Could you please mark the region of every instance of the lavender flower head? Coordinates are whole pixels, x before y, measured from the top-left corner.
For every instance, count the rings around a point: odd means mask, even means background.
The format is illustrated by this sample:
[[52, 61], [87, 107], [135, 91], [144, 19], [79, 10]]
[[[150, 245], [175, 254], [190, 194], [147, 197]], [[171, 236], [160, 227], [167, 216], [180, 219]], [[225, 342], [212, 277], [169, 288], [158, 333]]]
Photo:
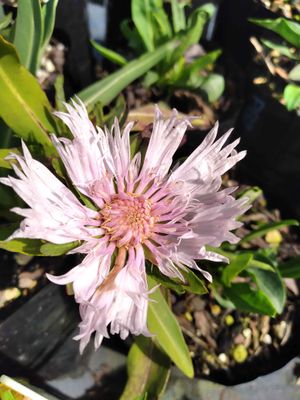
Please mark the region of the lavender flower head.
[[111, 131], [92, 126], [83, 103], [73, 103], [73, 107], [66, 104], [67, 112], [56, 113], [69, 128], [73, 136], [72, 140], [52, 135], [52, 139], [74, 187], [93, 202], [94, 209], [87, 207], [58, 179], [41, 163], [33, 159], [23, 142], [23, 156], [13, 155], [20, 167], [13, 165], [17, 177], [1, 178], [1, 182], [12, 187], [21, 198], [28, 204], [28, 208], [13, 208], [14, 212], [24, 217], [20, 227], [7, 239], [22, 238], [36, 238], [59, 244], [81, 240], [81, 245], [70, 252], [86, 254], [82, 262], [62, 276], [47, 275], [51, 281], [58, 284], [72, 283], [76, 300], [80, 305], [81, 322], [79, 326], [80, 332], [75, 339], [80, 340], [80, 351], [85, 347], [95, 331], [95, 348], [99, 347], [104, 337], [117, 333], [124, 339], [131, 333], [135, 335], [149, 335], [147, 327], [147, 309], [149, 293], [146, 277], [145, 260], [150, 260], [165, 276], [183, 279], [181, 271], [190, 268], [200, 270], [207, 279], [211, 280], [209, 273], [200, 269], [194, 260], [227, 261], [223, 256], [206, 250], [207, 245], [218, 247], [224, 240], [234, 244], [239, 240], [231, 231], [242, 225], [235, 219], [248, 208], [245, 199], [235, 200], [231, 195], [235, 188], [221, 189], [221, 176], [245, 156], [245, 151], [238, 153], [234, 150], [239, 140], [224, 147], [231, 130], [216, 141], [218, 125], [214, 127], [195, 151], [180, 165], [171, 170], [174, 155], [190, 123], [188, 119], [179, 119], [175, 110], [170, 119], [164, 119], [157, 107], [151, 136], [144, 158], [140, 153], [130, 156], [130, 134], [132, 123], [128, 124], [121, 133], [117, 118]]

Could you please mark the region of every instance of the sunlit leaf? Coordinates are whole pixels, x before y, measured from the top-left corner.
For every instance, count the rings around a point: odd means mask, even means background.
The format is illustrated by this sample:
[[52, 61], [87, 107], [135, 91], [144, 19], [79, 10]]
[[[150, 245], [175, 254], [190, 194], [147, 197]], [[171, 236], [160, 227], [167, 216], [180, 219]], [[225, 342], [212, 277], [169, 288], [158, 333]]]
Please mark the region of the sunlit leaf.
[[48, 152], [54, 152], [54, 148], [47, 132], [52, 132], [56, 129], [51, 114], [51, 106], [46, 96], [35, 79], [19, 62], [14, 46], [9, 43], [0, 36], [0, 116], [13, 131], [23, 139], [32, 143], [37, 142], [43, 145]]
[[225, 285], [227, 286], [231, 286], [231, 283], [235, 277], [239, 275], [242, 271], [246, 269], [253, 257], [253, 254], [249, 253], [246, 253], [238, 255], [223, 269], [222, 275], [222, 279]]
[[140, 399], [154, 400], [158, 399], [164, 390], [170, 374], [170, 358], [158, 348], [153, 339], [140, 336], [135, 338], [135, 343], [132, 345], [128, 355], [127, 366], [128, 379], [124, 391], [119, 400], [125, 400]]
[[[193, 377], [194, 373], [192, 361], [189, 352], [188, 348], [185, 342], [179, 325], [176, 319], [159, 289], [156, 289], [150, 296], [151, 300], [148, 304], [148, 327], [150, 332], [155, 335], [155, 338], [164, 351], [184, 374], [191, 378]], [[157, 284], [152, 277], [148, 276], [149, 287], [152, 288]]]

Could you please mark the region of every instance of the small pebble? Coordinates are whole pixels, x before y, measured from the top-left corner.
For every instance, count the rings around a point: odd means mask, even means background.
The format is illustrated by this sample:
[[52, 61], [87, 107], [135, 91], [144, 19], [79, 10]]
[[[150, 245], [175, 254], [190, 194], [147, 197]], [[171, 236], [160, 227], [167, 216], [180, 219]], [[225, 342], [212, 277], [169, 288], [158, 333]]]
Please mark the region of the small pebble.
[[230, 314], [225, 317], [225, 322], [227, 326], [229, 326], [233, 325], [235, 321], [232, 315], [231, 316]]
[[187, 311], [184, 315], [186, 319], [190, 322], [194, 321], [193, 320], [193, 317], [191, 313]]
[[221, 353], [218, 355], [218, 359], [221, 363], [226, 364], [228, 363], [228, 358], [226, 354], [225, 353]]
[[211, 312], [214, 316], [218, 316], [221, 312], [221, 307], [219, 305], [215, 304], [213, 305], [211, 305]]
[[252, 334], [252, 332], [250, 328], [245, 328], [242, 333], [245, 338], [247, 339], [251, 338]]
[[238, 363], [242, 363], [246, 360], [248, 356], [248, 352], [245, 346], [241, 344], [240, 344], [235, 347], [234, 348], [232, 352], [233, 359]]
[[272, 342], [272, 338], [269, 334], [265, 334], [261, 339], [261, 341], [265, 344], [270, 345]]
[[285, 321], [281, 321], [280, 323], [273, 326], [273, 330], [275, 335], [278, 339], [282, 340], [286, 332], [287, 327], [287, 323]]

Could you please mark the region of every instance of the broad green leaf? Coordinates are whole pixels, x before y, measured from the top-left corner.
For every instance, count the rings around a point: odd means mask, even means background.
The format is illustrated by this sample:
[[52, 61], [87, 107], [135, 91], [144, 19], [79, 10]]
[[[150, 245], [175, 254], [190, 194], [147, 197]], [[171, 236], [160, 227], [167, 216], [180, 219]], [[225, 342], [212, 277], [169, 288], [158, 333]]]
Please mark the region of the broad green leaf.
[[[148, 319], [147, 319], [149, 331], [154, 335], [156, 340], [164, 351], [184, 374], [191, 378], [194, 376], [194, 371], [192, 362], [187, 345], [186, 344], [179, 325], [175, 317], [169, 307], [160, 290], [156, 289], [150, 296], [150, 300], [148, 304]], [[149, 287], [152, 288], [157, 284], [152, 277], [148, 276]]]
[[230, 288], [224, 287], [223, 292], [234, 305], [238, 310], [245, 312], [252, 312], [274, 316], [276, 313], [276, 311], [268, 298], [262, 291], [253, 289], [248, 283], [235, 283], [230, 286]]
[[33, 239], [14, 239], [10, 241], [0, 241], [0, 248], [8, 251], [13, 252], [29, 255], [38, 255], [40, 256], [44, 254], [41, 254], [40, 249], [43, 243], [41, 240]]
[[170, 373], [170, 358], [158, 348], [153, 339], [141, 336], [137, 336], [129, 352], [127, 362], [127, 367], [128, 379], [124, 390], [119, 400], [130, 400], [138, 398], [146, 398], [148, 400], [157, 400], [162, 394], [165, 389]]
[[127, 60], [121, 55], [112, 50], [109, 49], [101, 45], [93, 40], [91, 40], [91, 43], [97, 52], [110, 61], [118, 65], [122, 66], [127, 64]]
[[263, 27], [272, 31], [279, 35], [294, 46], [300, 48], [300, 24], [289, 20], [285, 18], [279, 18], [275, 19], [248, 19], [252, 22], [259, 26]]
[[72, 250], [80, 245], [80, 241], [77, 241], [73, 242], [62, 244], [47, 243], [42, 245], [40, 249], [41, 254], [45, 256], [59, 256], [65, 254], [71, 250]]
[[254, 268], [252, 269], [248, 269], [248, 271], [253, 277], [258, 287], [267, 297], [277, 313], [281, 313], [284, 307], [286, 299], [286, 294], [284, 285], [282, 280], [280, 276], [277, 271], [267, 271], [262, 269]]
[[18, 51], [21, 63], [32, 73], [35, 74], [38, 66], [39, 53], [41, 44], [42, 44], [43, 28], [41, 2], [36, 0], [27, 0], [18, 2], [16, 23], [14, 39], [14, 43]]
[[95, 103], [100, 101], [102, 105], [106, 105], [111, 101], [129, 84], [144, 74], [164, 58], [167, 52], [173, 49], [175, 45], [175, 41], [171, 41], [166, 44], [161, 46], [153, 52], [144, 55], [135, 60], [128, 62], [128, 64], [117, 71], [111, 74], [107, 77], [95, 83], [78, 93], [78, 97], [89, 107], [93, 106]]
[[294, 81], [300, 81], [300, 64], [297, 65], [290, 71], [288, 75], [289, 79], [290, 79]]
[[7, 13], [9, 14], [5, 15], [2, 19], [1, 16], [0, 17], [1, 18], [0, 21], [0, 32], [3, 29], [5, 29], [11, 24], [12, 20], [12, 13]]
[[20, 155], [20, 150], [17, 148], [8, 148], [2, 149], [1, 147], [0, 152], [0, 168], [11, 169], [12, 169], [12, 164], [13, 160], [5, 160], [5, 158], [9, 156], [12, 153]]
[[224, 90], [225, 86], [225, 83], [224, 78], [222, 75], [214, 73], [210, 73], [202, 82], [200, 86], [200, 89], [204, 92], [205, 92], [209, 102], [213, 102], [217, 100], [222, 94]]
[[295, 84], [289, 84], [285, 87], [283, 95], [287, 109], [290, 111], [297, 109], [300, 105], [300, 86], [299, 86]]
[[32, 142], [37, 142], [43, 145], [48, 153], [54, 152], [54, 148], [47, 132], [54, 132], [55, 125], [50, 114], [51, 110], [50, 104], [46, 96], [35, 79], [19, 62], [14, 46], [5, 40], [0, 35], [0, 116], [5, 122], [15, 133], [26, 141]]
[[1, 400], [16, 400], [16, 398], [10, 390], [8, 390], [3, 393], [1, 393]]
[[300, 277], [300, 256], [296, 256], [285, 262], [279, 263], [278, 268], [282, 277], [286, 278], [290, 278], [299, 279]]
[[246, 235], [241, 239], [240, 243], [244, 243], [252, 240], [256, 238], [264, 236], [268, 232], [273, 230], [278, 229], [289, 226], [298, 226], [299, 224], [300, 223], [296, 220], [292, 219], [288, 220], [281, 220], [283, 221], [269, 223], [262, 226]]
[[227, 286], [231, 286], [231, 283], [235, 277], [239, 275], [242, 271], [246, 269], [253, 257], [253, 254], [249, 253], [246, 253], [238, 255], [223, 269], [222, 275], [222, 279], [225, 285]]
[[182, 30], [186, 29], [186, 23], [185, 10], [184, 10], [187, 3], [186, 1], [171, 0], [172, 19], [174, 32], [177, 33], [181, 31]]
[[265, 39], [261, 39], [261, 42], [267, 47], [273, 50], [275, 50], [282, 55], [295, 60], [299, 59], [299, 56], [293, 52], [291, 51], [290, 47], [287, 46], [280, 43], [276, 43], [272, 41]]

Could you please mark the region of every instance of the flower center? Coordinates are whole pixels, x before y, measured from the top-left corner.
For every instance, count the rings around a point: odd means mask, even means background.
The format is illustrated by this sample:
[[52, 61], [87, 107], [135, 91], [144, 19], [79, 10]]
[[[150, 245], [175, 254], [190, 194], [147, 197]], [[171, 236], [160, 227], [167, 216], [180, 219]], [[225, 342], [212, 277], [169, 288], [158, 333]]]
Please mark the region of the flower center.
[[107, 203], [100, 212], [102, 216], [103, 220], [101, 227], [106, 230], [109, 235], [111, 241], [116, 241], [118, 247], [125, 246], [134, 246], [142, 242], [148, 238], [151, 233], [155, 220], [151, 213], [151, 202], [142, 196], [134, 197], [133, 195], [123, 194], [119, 194], [114, 196], [110, 203]]

